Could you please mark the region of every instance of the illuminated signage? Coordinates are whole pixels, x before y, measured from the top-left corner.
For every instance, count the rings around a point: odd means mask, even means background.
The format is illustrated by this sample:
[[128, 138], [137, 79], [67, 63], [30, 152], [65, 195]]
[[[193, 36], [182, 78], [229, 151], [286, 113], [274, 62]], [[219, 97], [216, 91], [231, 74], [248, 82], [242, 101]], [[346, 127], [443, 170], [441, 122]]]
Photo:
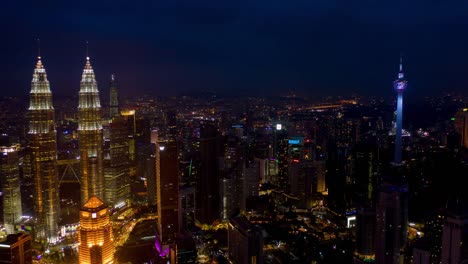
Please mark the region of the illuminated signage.
[[290, 145], [295, 145], [300, 144], [300, 140], [298, 139], [289, 139], [288, 142]]

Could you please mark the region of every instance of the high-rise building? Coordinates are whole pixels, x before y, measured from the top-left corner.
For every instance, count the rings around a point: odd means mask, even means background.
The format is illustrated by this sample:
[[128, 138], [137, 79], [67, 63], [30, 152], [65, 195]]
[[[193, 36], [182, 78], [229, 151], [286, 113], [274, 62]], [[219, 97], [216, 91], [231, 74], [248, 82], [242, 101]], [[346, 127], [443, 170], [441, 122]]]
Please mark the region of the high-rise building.
[[423, 237], [414, 242], [413, 247], [413, 253], [412, 257], [413, 261], [414, 264], [422, 264], [441, 263], [432, 259], [431, 246], [431, 245], [430, 241], [425, 238], [427, 237]]
[[32, 264], [32, 253], [31, 236], [27, 234], [21, 233], [15, 234], [9, 234], [4, 242], [0, 242], [0, 263], [21, 264]]
[[100, 99], [94, 72], [91, 66], [89, 57], [87, 57], [80, 85], [78, 110], [79, 114], [78, 133], [81, 164], [81, 200], [83, 205], [91, 196], [95, 195], [104, 200], [103, 153], [103, 140], [102, 119]]
[[242, 264], [260, 264], [264, 262], [263, 255], [263, 237], [260, 228], [254, 225], [244, 216], [238, 216], [230, 219], [228, 227], [228, 250], [229, 258], [233, 263]]
[[20, 146], [19, 144], [14, 144], [9, 146], [0, 146], [0, 150], [1, 154], [0, 159], [0, 175], [1, 189], [3, 196], [3, 223], [6, 230], [7, 234], [11, 234], [15, 233], [15, 225], [21, 218], [22, 214], [22, 210], [20, 186], [19, 165], [19, 160], [18, 153]]
[[468, 207], [464, 204], [464, 200], [459, 197], [452, 198], [447, 202], [446, 211], [446, 216], [443, 228], [442, 237], [442, 245], [441, 264], [468, 263]]
[[59, 210], [59, 190], [57, 168], [57, 150], [56, 139], [55, 116], [54, 109], [52, 103], [52, 96], [49, 83], [45, 69], [41, 61], [41, 57], [38, 57], [38, 61], [34, 70], [32, 82], [31, 86], [29, 112], [29, 129], [28, 133], [32, 158], [32, 168], [35, 187], [34, 199], [35, 203], [36, 229], [36, 238], [45, 238], [51, 240], [55, 238], [58, 232]]
[[355, 257], [360, 260], [370, 262], [375, 260], [375, 242], [376, 214], [375, 209], [367, 207], [362, 207], [357, 210], [356, 223], [356, 244]]
[[402, 62], [402, 58], [400, 56], [400, 65], [399, 70], [398, 77], [393, 83], [394, 90], [397, 92], [397, 120], [396, 124], [395, 147], [395, 157], [394, 161], [396, 164], [400, 164], [402, 160], [402, 131], [403, 109], [403, 93], [407, 86], [407, 82], [404, 78], [403, 66]]
[[460, 134], [461, 138], [460, 145], [466, 148], [468, 148], [468, 108], [463, 108], [462, 110], [457, 112], [455, 116], [455, 125], [458, 133]]
[[121, 115], [124, 119], [127, 125], [129, 137], [128, 135], [128, 151], [130, 160], [129, 169], [130, 176], [132, 179], [136, 177], [136, 173], [137, 163], [136, 159], [137, 153], [136, 148], [137, 142], [136, 144], [137, 130], [136, 110], [124, 110], [120, 112]]
[[400, 254], [406, 245], [407, 239], [408, 211], [408, 185], [396, 177], [390, 180], [386, 180], [382, 185], [378, 195], [378, 199], [376, 211], [376, 235], [375, 240], [376, 263], [381, 264], [396, 264], [401, 263], [401, 259], [404, 255]]
[[162, 245], [171, 244], [175, 243], [179, 232], [179, 180], [178, 157], [177, 146], [175, 142], [158, 142], [156, 145], [156, 150], [159, 154], [155, 161], [160, 163], [156, 172], [156, 176], [158, 219], [158, 235]]
[[213, 221], [220, 218], [220, 182], [218, 158], [221, 154], [220, 139], [217, 129], [214, 125], [206, 124], [200, 128], [200, 151], [201, 159], [200, 170], [197, 176], [196, 185], [196, 211], [195, 218], [201, 223], [212, 224]]
[[378, 159], [377, 151], [374, 147], [373, 143], [362, 141], [357, 144], [353, 147], [351, 156], [352, 158], [352, 170], [351, 174], [353, 185], [353, 201], [360, 206], [375, 206], [375, 198], [378, 180], [376, 176], [378, 172]]
[[114, 262], [114, 252], [115, 250], [113, 242], [113, 236], [108, 207], [97, 196], [92, 196], [83, 206], [80, 211], [80, 224], [78, 228], [79, 252], [79, 264], [108, 264]]
[[442, 242], [443, 228], [445, 220], [445, 208], [441, 208], [441, 209], [432, 215], [424, 224], [424, 238], [428, 241], [429, 246], [430, 244], [431, 259], [433, 263], [441, 263]]
[[110, 97], [109, 112], [110, 118], [116, 117], [120, 115], [119, 108], [118, 91], [117, 89], [115, 75], [113, 74], [111, 75], [110, 88]]
[[326, 162], [326, 185], [328, 189], [328, 195], [327, 200], [330, 207], [336, 212], [344, 213], [347, 207], [348, 201], [346, 196], [347, 186], [346, 176], [348, 175], [349, 168], [348, 159], [350, 150], [348, 147], [338, 146], [336, 141], [330, 140], [327, 147], [328, 151], [328, 154]]
[[289, 192], [289, 179], [288, 175], [289, 171], [289, 159], [288, 154], [289, 146], [288, 131], [284, 127], [280, 126], [274, 132], [275, 137], [274, 141], [275, 151], [275, 155], [277, 163], [278, 172], [277, 183], [280, 187], [283, 192]]
[[104, 200], [109, 205], [117, 206], [124, 205], [130, 197], [129, 154], [128, 151], [128, 137], [127, 128], [123, 119], [117, 116], [113, 118], [109, 125], [109, 130], [108, 149], [106, 149], [104, 157]]

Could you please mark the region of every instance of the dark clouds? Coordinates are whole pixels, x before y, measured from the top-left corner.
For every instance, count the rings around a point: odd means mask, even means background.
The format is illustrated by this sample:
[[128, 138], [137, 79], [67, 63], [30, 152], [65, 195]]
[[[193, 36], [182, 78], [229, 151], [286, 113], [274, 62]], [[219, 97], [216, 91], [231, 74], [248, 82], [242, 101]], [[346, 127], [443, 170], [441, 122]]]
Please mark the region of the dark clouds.
[[262, 94], [292, 89], [312, 95], [361, 93], [387, 96], [392, 94], [391, 83], [396, 74], [399, 53], [403, 52], [410, 86], [409, 95], [437, 93], [443, 90], [462, 90], [468, 81], [464, 77], [468, 69], [468, 3], [464, 1], [351, 1], [339, 0], [297, 1], [261, 0], [217, 1], [213, 0], [145, 1], [8, 1], [0, 13], [0, 22], [4, 32], [4, 39], [0, 45], [3, 62], [0, 66], [3, 94], [27, 95], [36, 53], [34, 38], [41, 37], [44, 61], [54, 93], [77, 93], [85, 54], [84, 41], [89, 40], [90, 52], [101, 90], [107, 92], [107, 78], [112, 71], [119, 77], [122, 93], [129, 94], [134, 91], [165, 95], [186, 91], [212, 90], [222, 92], [242, 90]]

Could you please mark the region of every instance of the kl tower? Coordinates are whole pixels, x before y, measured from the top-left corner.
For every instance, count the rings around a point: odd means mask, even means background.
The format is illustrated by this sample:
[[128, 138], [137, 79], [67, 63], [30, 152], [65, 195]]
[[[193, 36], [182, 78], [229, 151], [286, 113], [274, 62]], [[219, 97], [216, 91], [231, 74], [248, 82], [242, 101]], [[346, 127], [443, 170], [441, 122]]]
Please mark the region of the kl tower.
[[402, 156], [402, 130], [403, 108], [403, 93], [407, 86], [407, 82], [404, 78], [402, 59], [400, 56], [400, 61], [398, 77], [393, 83], [394, 90], [397, 92], [397, 113], [396, 130], [395, 147], [394, 160], [395, 164], [401, 164]]

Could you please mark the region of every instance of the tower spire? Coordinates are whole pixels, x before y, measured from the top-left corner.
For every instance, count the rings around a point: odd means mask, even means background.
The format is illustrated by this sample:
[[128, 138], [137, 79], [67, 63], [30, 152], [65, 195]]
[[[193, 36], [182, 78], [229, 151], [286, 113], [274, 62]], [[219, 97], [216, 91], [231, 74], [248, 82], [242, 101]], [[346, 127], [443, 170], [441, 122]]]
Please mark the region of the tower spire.
[[86, 42], [86, 62], [85, 69], [90, 69], [88, 70], [92, 69], [90, 62], [89, 51], [89, 44], [87, 40]]
[[399, 72], [403, 72], [403, 65], [402, 56], [400, 53], [400, 59]]
[[399, 68], [398, 79], [402, 80], [403, 79], [404, 79], [403, 65], [403, 61], [401, 53], [400, 55], [400, 61]]
[[40, 41], [40, 40], [41, 39], [37, 38], [37, 42], [38, 54], [38, 59], [42, 58], [41, 57]]
[[41, 39], [37, 38], [37, 44], [38, 54], [37, 58], [38, 60], [36, 64], [36, 69], [43, 69], [43, 66], [41, 60], [40, 45], [40, 40]]

